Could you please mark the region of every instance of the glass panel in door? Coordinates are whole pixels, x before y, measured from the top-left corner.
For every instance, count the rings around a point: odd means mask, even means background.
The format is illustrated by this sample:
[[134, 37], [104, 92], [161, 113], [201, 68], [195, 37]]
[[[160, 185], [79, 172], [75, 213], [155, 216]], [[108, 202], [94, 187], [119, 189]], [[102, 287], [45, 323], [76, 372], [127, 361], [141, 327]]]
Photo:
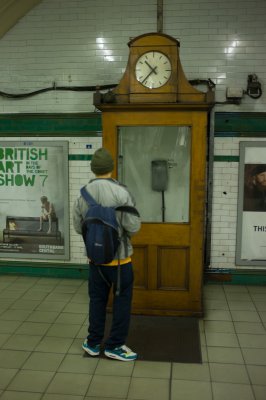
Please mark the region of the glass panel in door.
[[168, 223], [189, 223], [190, 175], [191, 131], [191, 126], [120, 126], [118, 132], [118, 179], [127, 186], [135, 198], [143, 222]]

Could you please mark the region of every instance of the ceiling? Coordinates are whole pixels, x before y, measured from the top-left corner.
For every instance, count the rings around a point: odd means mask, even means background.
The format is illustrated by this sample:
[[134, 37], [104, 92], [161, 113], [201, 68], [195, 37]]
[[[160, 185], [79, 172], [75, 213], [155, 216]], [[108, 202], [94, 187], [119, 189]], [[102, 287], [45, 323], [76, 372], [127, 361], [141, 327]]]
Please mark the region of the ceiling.
[[40, 3], [43, 0], [0, 0], [0, 40], [4, 35], [9, 30], [25, 15], [36, 5]]

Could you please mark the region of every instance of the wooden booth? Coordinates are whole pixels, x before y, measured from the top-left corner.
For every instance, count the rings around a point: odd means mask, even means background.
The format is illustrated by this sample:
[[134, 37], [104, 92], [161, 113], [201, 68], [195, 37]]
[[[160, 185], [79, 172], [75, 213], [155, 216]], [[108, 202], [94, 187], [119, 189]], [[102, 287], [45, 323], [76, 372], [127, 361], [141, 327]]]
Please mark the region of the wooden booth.
[[142, 221], [141, 231], [133, 238], [134, 252], [133, 261], [135, 273], [135, 284], [133, 302], [133, 313], [151, 315], [202, 316], [202, 302], [203, 251], [204, 239], [204, 222], [206, 195], [206, 155], [208, 114], [214, 103], [214, 93], [210, 88], [205, 92], [199, 91], [189, 83], [183, 72], [179, 57], [179, 41], [167, 35], [158, 33], [148, 33], [129, 41], [129, 57], [126, 70], [119, 84], [112, 90], [104, 94], [97, 91], [94, 95], [94, 104], [102, 113], [103, 135], [103, 146], [110, 150], [115, 160], [115, 177], [127, 186], [135, 197]]

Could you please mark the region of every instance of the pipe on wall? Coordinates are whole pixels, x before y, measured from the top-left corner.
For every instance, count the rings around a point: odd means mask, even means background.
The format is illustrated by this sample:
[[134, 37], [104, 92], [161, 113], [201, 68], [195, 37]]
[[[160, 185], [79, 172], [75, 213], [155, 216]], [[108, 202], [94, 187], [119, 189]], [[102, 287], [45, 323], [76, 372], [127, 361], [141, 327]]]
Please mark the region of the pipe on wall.
[[157, 0], [157, 32], [159, 33], [163, 33], [163, 0]]

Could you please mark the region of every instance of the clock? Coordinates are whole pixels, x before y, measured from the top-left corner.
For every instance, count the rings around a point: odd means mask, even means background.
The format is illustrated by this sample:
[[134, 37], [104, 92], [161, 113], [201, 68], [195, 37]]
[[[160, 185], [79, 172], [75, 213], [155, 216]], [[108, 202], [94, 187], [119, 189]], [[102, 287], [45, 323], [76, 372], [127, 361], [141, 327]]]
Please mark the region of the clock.
[[119, 83], [115, 88], [105, 94], [101, 94], [98, 90], [94, 95], [94, 105], [98, 107], [105, 104], [109, 107], [115, 104], [119, 107], [119, 105], [142, 105], [142, 107], [147, 107], [156, 103], [168, 105], [184, 104], [184, 106], [190, 103], [202, 103], [202, 105], [213, 103], [214, 99], [212, 89], [206, 92], [201, 92], [191, 85], [184, 73], [179, 57], [179, 41], [168, 35], [160, 33], [148, 33], [132, 39], [128, 42], [129, 50], [128, 62], [124, 74]]
[[164, 53], [157, 51], [148, 51], [141, 55], [138, 59], [135, 66], [135, 76], [138, 82], [144, 86], [150, 89], [156, 89], [161, 87], [167, 83], [170, 77], [172, 72], [172, 68], [171, 63], [168, 57]]

